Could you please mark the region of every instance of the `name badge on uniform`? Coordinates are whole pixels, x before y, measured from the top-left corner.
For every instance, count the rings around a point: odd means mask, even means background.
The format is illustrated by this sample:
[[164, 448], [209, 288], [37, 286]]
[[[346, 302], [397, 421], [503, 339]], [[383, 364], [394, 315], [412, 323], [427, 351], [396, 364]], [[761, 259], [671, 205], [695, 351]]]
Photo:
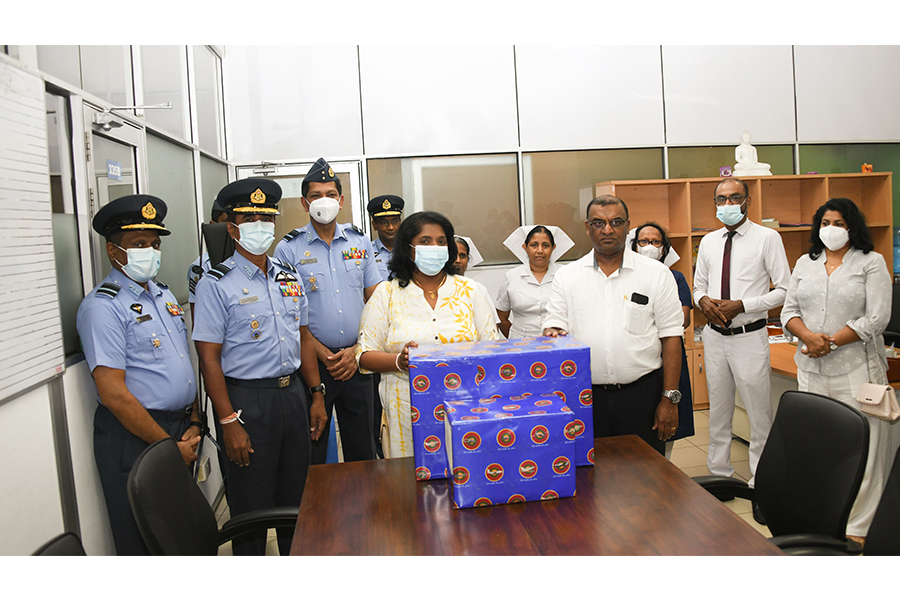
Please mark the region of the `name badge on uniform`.
[[239, 299], [239, 303], [240, 305], [244, 305], [253, 303], [258, 302], [258, 296], [252, 296], [247, 297]]
[[367, 258], [367, 250], [354, 247], [347, 251], [343, 251], [342, 254], [344, 260], [359, 259], [363, 259]]
[[170, 314], [174, 316], [183, 316], [184, 312], [182, 308], [179, 304], [171, 302], [166, 302], [166, 306]]
[[308, 258], [306, 259], [301, 259], [299, 264], [301, 265], [312, 264], [317, 263], [317, 258]]
[[142, 323], [146, 321], [152, 320], [152, 316], [148, 314], [147, 315], [143, 315], [136, 318], [136, 319], [138, 323]]
[[283, 281], [279, 283], [279, 287], [281, 291], [283, 297], [302, 296], [302, 289], [300, 285], [297, 281]]

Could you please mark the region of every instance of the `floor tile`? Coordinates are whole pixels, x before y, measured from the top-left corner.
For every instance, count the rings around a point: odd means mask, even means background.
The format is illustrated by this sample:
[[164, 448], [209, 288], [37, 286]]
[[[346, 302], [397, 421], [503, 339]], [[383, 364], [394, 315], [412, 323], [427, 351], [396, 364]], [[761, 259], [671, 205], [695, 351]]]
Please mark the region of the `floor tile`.
[[677, 448], [673, 449], [671, 461], [674, 465], [682, 469], [692, 467], [706, 466], [707, 457], [705, 453], [695, 447], [689, 448]]
[[750, 470], [749, 464], [749, 460], [745, 461], [736, 461], [732, 460], [732, 465], [735, 470], [735, 474], [745, 481], [749, 481], [752, 476]]
[[723, 502], [724, 505], [729, 507], [734, 513], [741, 515], [750, 513], [752, 517], [752, 505], [751, 501], [741, 498], [736, 498], [730, 501]]
[[690, 477], [706, 476], [711, 474], [708, 469], [705, 465], [703, 466], [680, 468], [684, 473]]
[[708, 409], [703, 411], [694, 411], [694, 424], [695, 428], [709, 428], [709, 422]]
[[230, 541], [219, 546], [217, 556], [233, 556], [232, 545]]
[[685, 438], [681, 438], [683, 439], [676, 440], [673, 447], [674, 449], [683, 448], [689, 448], [695, 446]]
[[731, 447], [731, 458], [732, 462], [749, 461], [749, 446], [742, 441], [736, 440], [732, 440]]
[[704, 427], [700, 428], [695, 428], [695, 434], [690, 437], [684, 439], [686, 439], [696, 446], [703, 445], [708, 445], [709, 441], [709, 429]]
[[771, 533], [767, 527], [759, 524], [753, 518], [752, 513], [745, 513], [738, 516], [747, 522], [763, 535], [768, 538], [772, 537]]

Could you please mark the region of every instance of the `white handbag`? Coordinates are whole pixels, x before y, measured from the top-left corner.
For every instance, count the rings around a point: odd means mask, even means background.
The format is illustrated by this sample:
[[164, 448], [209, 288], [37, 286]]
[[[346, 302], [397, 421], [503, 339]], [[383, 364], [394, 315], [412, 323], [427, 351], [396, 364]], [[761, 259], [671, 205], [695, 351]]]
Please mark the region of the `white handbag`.
[[867, 415], [889, 422], [896, 421], [900, 416], [900, 407], [894, 389], [888, 384], [885, 366], [879, 361], [877, 356], [873, 357], [868, 349], [868, 344], [865, 344], [869, 377], [869, 382], [861, 385], [857, 397], [860, 411]]

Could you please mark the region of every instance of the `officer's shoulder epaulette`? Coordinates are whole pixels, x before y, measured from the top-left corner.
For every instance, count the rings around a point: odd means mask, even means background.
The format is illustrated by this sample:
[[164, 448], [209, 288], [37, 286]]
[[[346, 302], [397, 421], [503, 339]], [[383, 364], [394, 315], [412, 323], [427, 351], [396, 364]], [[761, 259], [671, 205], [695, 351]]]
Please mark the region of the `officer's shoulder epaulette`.
[[121, 286], [115, 283], [109, 282], [105, 282], [98, 287], [95, 294], [106, 296], [110, 298], [115, 298], [121, 289]]
[[156, 280], [155, 281], [156, 285], [162, 289], [168, 289], [169, 287], [168, 285], [160, 281]]
[[349, 225], [351, 229], [361, 235], [365, 235], [363, 231], [357, 226], [351, 223], [347, 225]]
[[218, 280], [225, 276], [231, 269], [227, 264], [223, 262], [208, 271], [207, 274]]
[[283, 238], [283, 240], [288, 241], [292, 240], [296, 237], [301, 233], [300, 229], [295, 229], [287, 233]]
[[282, 259], [276, 258], [273, 259], [276, 263], [293, 272], [297, 273], [297, 268], [292, 264]]

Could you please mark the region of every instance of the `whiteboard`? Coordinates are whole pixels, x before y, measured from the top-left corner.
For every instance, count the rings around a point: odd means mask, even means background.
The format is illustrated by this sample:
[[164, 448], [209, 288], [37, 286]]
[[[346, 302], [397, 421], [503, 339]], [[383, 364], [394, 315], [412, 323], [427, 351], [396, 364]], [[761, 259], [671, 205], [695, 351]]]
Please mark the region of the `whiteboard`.
[[539, 149], [544, 150], [582, 148], [660, 146], [665, 144], [660, 46], [516, 46], [515, 50], [521, 144], [524, 150]]
[[900, 46], [795, 46], [797, 89], [798, 137], [800, 142], [895, 141], [900, 138], [900, 117], [897, 110], [897, 99], [900, 92]]
[[795, 136], [792, 46], [662, 46], [662, 55], [667, 141], [669, 145], [739, 144], [741, 131], [748, 130], [751, 134], [753, 143], [794, 143]]
[[518, 147], [514, 58], [512, 46], [360, 46], [360, 72], [364, 137], [366, 154], [407, 154], [426, 153], [449, 154], [507, 150]]
[[44, 87], [41, 78], [12, 66], [0, 55], [0, 322], [4, 323], [0, 331], [0, 401], [52, 378], [64, 370], [64, 356], [53, 244]]

